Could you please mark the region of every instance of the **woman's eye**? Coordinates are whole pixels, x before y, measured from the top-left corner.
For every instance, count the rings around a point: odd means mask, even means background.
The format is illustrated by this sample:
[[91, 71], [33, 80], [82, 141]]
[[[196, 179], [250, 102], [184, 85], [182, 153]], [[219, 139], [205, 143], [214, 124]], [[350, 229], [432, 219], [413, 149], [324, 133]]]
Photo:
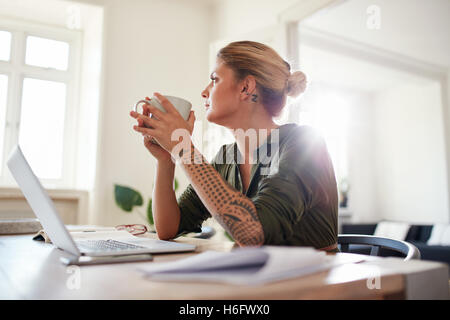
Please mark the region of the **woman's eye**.
[[215, 83], [217, 79], [218, 78], [210, 78], [213, 83], [214, 85]]

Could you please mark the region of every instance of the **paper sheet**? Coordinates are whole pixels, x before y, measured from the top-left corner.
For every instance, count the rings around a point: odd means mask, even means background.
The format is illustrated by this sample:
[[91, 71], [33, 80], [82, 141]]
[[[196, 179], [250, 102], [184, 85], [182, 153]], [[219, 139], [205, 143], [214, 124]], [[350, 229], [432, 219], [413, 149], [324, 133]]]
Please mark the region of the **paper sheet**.
[[69, 231], [70, 232], [91, 231], [115, 231], [118, 230], [114, 227], [110, 227], [91, 225], [66, 225], [66, 227]]
[[133, 240], [137, 238], [128, 232], [124, 230], [114, 230], [112, 231], [107, 230], [103, 231], [69, 231], [74, 240], [83, 240], [87, 239], [92, 240], [106, 240], [110, 239], [121, 240]]
[[[128, 237], [130, 240], [138, 238], [133, 236], [129, 233], [123, 230], [120, 231], [113, 227], [105, 227], [89, 225], [66, 225], [66, 227], [70, 233], [74, 240], [82, 240], [87, 238], [91, 239], [100, 240], [104, 240], [111, 239], [113, 235], [115, 240], [116, 236], [120, 237], [124, 239]], [[51, 243], [51, 240], [48, 236], [44, 230], [40, 230], [33, 238], [35, 240], [41, 240], [41, 236], [46, 243]], [[123, 233], [126, 232], [127, 234]]]
[[208, 251], [188, 258], [166, 263], [148, 264], [138, 269], [151, 279], [171, 281], [209, 281], [248, 285], [256, 285], [300, 276], [328, 269], [340, 263], [334, 256], [328, 256], [323, 252], [310, 248], [296, 247], [265, 246], [257, 248], [240, 248], [227, 253], [221, 252]]

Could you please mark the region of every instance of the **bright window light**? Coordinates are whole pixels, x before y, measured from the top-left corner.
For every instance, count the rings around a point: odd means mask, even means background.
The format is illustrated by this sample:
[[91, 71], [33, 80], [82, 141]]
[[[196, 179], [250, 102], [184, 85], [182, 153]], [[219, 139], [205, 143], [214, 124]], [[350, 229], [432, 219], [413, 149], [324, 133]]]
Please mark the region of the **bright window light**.
[[68, 66], [69, 50], [69, 44], [65, 42], [53, 40], [37, 37], [32, 36], [28, 36], [26, 46], [26, 56], [25, 60], [26, 64], [46, 68], [52, 68], [60, 70], [67, 70]]
[[303, 104], [299, 116], [298, 123], [302, 125], [308, 125], [313, 127], [320, 132], [326, 142], [329, 153], [332, 160], [336, 175], [338, 179], [346, 177], [348, 172], [347, 155], [347, 139], [349, 120], [349, 112], [350, 104], [345, 98], [337, 93], [324, 90], [319, 94], [311, 94]]
[[[8, 78], [6, 75], [0, 74], [0, 163], [1, 165], [3, 158], [3, 149], [4, 145], [3, 144], [5, 135], [6, 113], [7, 94], [8, 82]], [[2, 166], [0, 165], [0, 176], [2, 171]]]
[[11, 41], [11, 33], [6, 31], [0, 31], [0, 60], [7, 61], [9, 61], [10, 57]]
[[35, 173], [41, 178], [48, 179], [57, 179], [61, 178], [62, 172], [62, 167], [65, 107], [66, 103], [66, 86], [64, 83], [26, 78], [25, 77], [23, 85], [23, 91], [19, 138], [19, 143], [23, 151]]

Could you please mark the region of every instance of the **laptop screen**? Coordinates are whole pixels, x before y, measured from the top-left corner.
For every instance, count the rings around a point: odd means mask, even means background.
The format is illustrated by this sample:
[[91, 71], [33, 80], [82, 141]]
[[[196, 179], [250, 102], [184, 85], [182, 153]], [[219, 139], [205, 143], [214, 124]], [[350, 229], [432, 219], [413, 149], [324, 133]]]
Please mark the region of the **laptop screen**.
[[60, 248], [76, 255], [81, 254], [56, 210], [53, 202], [28, 163], [20, 147], [17, 145], [11, 153], [7, 162], [8, 167], [23, 193], [28, 203], [39, 220], [43, 227], [46, 233], [50, 238], [54, 245]]

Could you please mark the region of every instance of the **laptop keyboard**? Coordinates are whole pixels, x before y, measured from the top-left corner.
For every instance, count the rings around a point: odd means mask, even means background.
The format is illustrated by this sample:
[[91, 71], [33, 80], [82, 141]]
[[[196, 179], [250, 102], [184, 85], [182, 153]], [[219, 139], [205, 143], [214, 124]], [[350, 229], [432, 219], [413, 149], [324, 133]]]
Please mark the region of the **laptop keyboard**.
[[145, 249], [145, 247], [139, 246], [110, 239], [108, 240], [87, 240], [77, 241], [77, 245], [81, 248], [90, 251], [117, 251], [130, 250]]

